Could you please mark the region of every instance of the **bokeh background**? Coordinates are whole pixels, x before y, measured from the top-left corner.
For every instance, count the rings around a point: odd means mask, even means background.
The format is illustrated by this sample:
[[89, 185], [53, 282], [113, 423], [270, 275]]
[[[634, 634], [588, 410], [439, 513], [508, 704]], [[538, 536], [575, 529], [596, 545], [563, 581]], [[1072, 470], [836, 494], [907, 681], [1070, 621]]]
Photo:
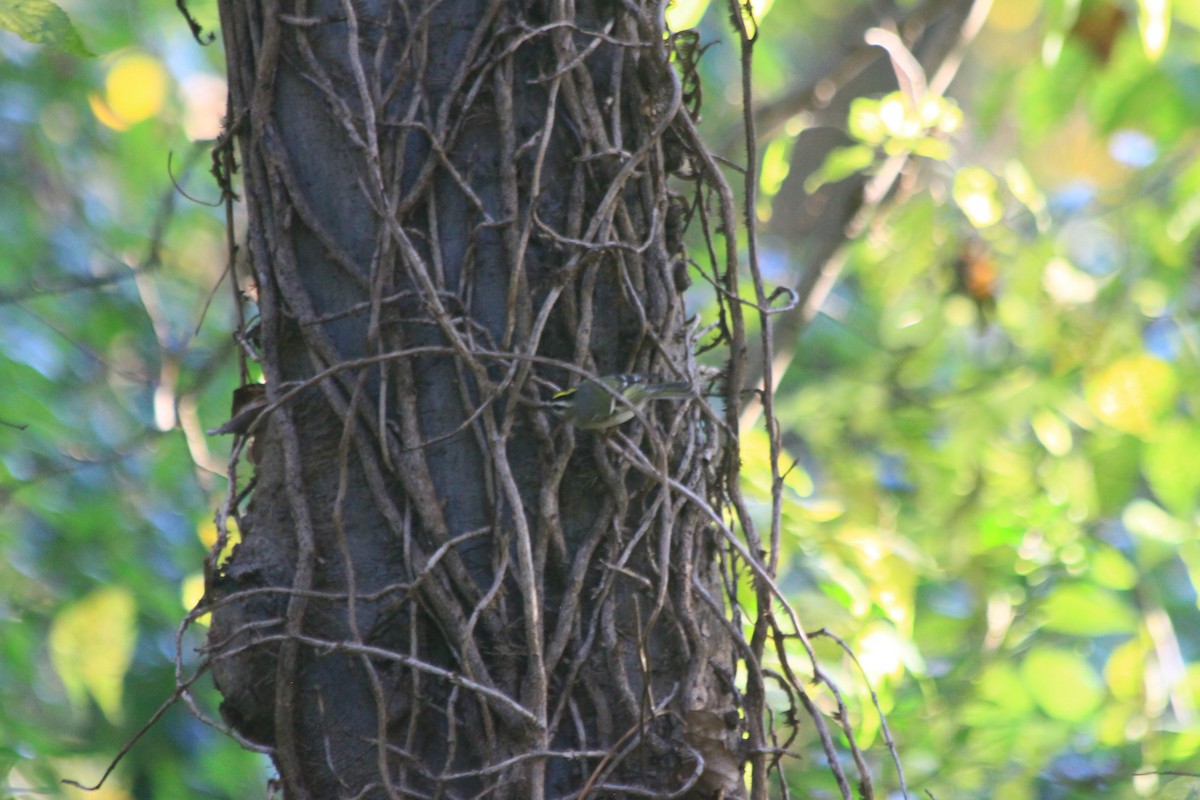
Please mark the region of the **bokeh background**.
[[[910, 795], [938, 798], [1188, 798], [1200, 791], [1200, 658], [1200, 422], [1200, 272], [1200, 1], [1173, 0], [996, 0], [944, 96], [867, 92], [843, 110], [821, 103], [823, 83], [861, 42], [861, 17], [893, 4], [811, 0], [761, 0], [753, 101], [776, 115], [763, 121], [757, 218], [767, 279], [793, 286], [820, 265], [811, 208], [828, 187], [904, 162], [889, 195], [860, 216], [853, 240], [836, 252], [837, 281], [808, 326], [780, 338], [778, 406], [788, 452], [781, 582], [809, 627], [834, 632], [856, 653], [861, 669], [827, 638], [816, 645], [846, 696], [881, 786], [900, 796], [870, 692], [875, 692], [903, 762]], [[172, 694], [178, 624], [197, 597], [201, 562], [212, 541], [228, 443], [202, 434], [225, 419], [237, 374], [223, 207], [209, 169], [225, 101], [220, 41], [201, 48], [171, 2], [62, 0], [79, 39], [42, 47], [0, 30], [0, 702], [0, 797], [263, 798], [270, 767], [176, 703], [132, 750], [101, 790], [87, 795], [59, 781], [96, 782], [111, 759]], [[703, 125], [715, 149], [737, 163], [742, 87], [726, 8], [700, 0], [676, 0], [670, 22], [717, 43], [702, 56]], [[792, 797], [823, 798], [836, 792], [802, 726], [798, 759], [787, 765]], [[743, 439], [746, 482], [769, 513], [766, 438], [749, 430]], [[194, 686], [198, 711], [214, 716], [217, 699], [206, 676]], [[812, 164], [814, 136], [840, 129], [839, 144]], [[182, 635], [184, 666], [195, 666], [201, 623]], [[214, 2], [188, 4], [206, 31], [217, 28]], [[701, 320], [712, 312], [699, 274], [690, 297]], [[899, 18], [936, 3], [895, 3]], [[0, 24], [10, 25], [15, 1], [0, 3]]]

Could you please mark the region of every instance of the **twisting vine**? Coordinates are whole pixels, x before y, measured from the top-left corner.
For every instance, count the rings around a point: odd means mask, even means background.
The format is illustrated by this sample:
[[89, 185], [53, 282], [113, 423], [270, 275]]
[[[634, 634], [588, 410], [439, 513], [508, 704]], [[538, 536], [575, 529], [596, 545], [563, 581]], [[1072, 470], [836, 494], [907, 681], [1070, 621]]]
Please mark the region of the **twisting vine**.
[[[754, 215], [757, 167], [753, 118], [747, 109], [741, 201], [698, 134], [700, 45], [693, 33], [666, 35], [658, 4], [552, 1], [523, 10], [498, 0], [480, 0], [468, 13], [440, 2], [225, 2], [220, 5], [230, 69], [229, 139], [239, 143], [249, 226], [244, 252], [253, 273], [260, 321], [239, 331], [245, 358], [259, 360], [266, 381], [241, 423], [219, 429], [237, 434], [202, 611], [214, 614], [204, 657], [225, 696], [224, 716], [241, 741], [272, 754], [289, 797], [746, 797], [742, 765], [749, 765], [749, 798], [765, 800], [803, 717], [814, 727], [843, 798], [853, 794], [839, 755], [852, 756], [859, 795], [873, 797], [871, 778], [838, 689], [820, 667], [799, 620], [776, 583], [782, 509], [781, 450], [769, 376], [757, 393], [770, 442], [772, 515], [763, 533], [739, 482], [738, 429], [752, 348], [771, 364], [771, 316], [795, 307], [767, 289], [759, 267]], [[626, 370], [692, 383], [693, 400], [637, 411], [636, 424], [606, 436], [577, 432], [551, 416], [544, 400], [550, 391]], [[683, 228], [690, 219], [703, 243], [691, 263], [717, 287], [716, 340], [729, 350], [720, 414], [705, 399], [713, 373], [698, 365], [700, 330], [685, 314]], [[755, 29], [750, 7], [729, 0], [741, 51], [743, 97], [749, 110]], [[789, 706], [770, 710], [768, 684], [779, 686]], [[190, 704], [194, 677], [179, 669], [179, 692]], [[247, 455], [256, 469], [251, 483], [239, 481], [237, 467]], [[692, 181], [690, 202], [672, 192], [675, 178]], [[222, 562], [233, 521], [242, 543]], [[818, 710], [817, 692], [840, 711], [831, 720]], [[808, 656], [805, 670], [788, 660], [796, 642]], [[233, 176], [232, 151], [222, 150], [221, 175]]]

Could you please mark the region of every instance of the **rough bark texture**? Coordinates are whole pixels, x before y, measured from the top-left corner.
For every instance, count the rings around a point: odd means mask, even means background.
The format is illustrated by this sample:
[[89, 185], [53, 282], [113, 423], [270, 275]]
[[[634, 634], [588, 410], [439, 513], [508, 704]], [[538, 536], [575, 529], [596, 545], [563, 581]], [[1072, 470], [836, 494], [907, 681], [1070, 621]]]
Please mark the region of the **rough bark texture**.
[[268, 410], [254, 425], [254, 488], [227, 508], [243, 537], [231, 560], [213, 573], [208, 596], [215, 609], [208, 650], [228, 721], [248, 740], [269, 746], [289, 799], [349, 797], [741, 797], [740, 705], [712, 512], [723, 459], [719, 423], [702, 400], [659, 404], [612, 436], [579, 433], [557, 422], [541, 405], [552, 392], [587, 376], [634, 370], [699, 385], [677, 272], [669, 169], [681, 166], [682, 90], [669, 64], [658, 5], [646, 1], [221, 0], [231, 93], [230, 127], [238, 146], [260, 323], [248, 336], [265, 373]]

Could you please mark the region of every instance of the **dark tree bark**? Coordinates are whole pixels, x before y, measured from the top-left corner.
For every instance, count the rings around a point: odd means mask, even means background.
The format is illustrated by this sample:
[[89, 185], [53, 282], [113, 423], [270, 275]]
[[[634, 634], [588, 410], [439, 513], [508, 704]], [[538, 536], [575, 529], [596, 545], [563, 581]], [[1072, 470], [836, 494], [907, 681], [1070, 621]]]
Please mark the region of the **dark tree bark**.
[[[221, 0], [231, 97], [230, 131], [237, 144], [248, 220], [247, 253], [262, 319], [244, 333], [265, 374], [266, 409], [252, 428], [253, 488], [227, 506], [243, 537], [230, 561], [212, 572], [208, 595], [214, 614], [208, 650], [226, 718], [242, 736], [269, 748], [289, 798], [382, 797], [739, 797], [745, 756], [733, 644], [714, 508], [731, 460], [720, 444], [731, 439], [703, 400], [679, 280], [669, 171], [689, 161], [681, 150], [692, 131], [662, 33], [661, 8], [653, 2], [449, 0]], [[542, 405], [556, 387], [624, 370], [695, 384], [695, 400], [657, 404], [612, 436], [578, 432], [556, 421]]]

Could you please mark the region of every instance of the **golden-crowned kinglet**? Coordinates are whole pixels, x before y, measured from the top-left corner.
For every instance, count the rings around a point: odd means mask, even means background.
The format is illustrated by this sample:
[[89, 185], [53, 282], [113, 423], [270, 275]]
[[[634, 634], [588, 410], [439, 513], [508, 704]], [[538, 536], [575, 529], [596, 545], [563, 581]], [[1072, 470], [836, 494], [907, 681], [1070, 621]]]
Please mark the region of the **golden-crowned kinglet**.
[[621, 424], [635, 417], [635, 409], [640, 410], [652, 399], [684, 399], [695, 395], [686, 382], [666, 383], [654, 383], [648, 376], [636, 374], [618, 374], [603, 377], [597, 380], [585, 379], [578, 387], [555, 394], [549, 406], [562, 418], [577, 428], [588, 430], [604, 430]]

